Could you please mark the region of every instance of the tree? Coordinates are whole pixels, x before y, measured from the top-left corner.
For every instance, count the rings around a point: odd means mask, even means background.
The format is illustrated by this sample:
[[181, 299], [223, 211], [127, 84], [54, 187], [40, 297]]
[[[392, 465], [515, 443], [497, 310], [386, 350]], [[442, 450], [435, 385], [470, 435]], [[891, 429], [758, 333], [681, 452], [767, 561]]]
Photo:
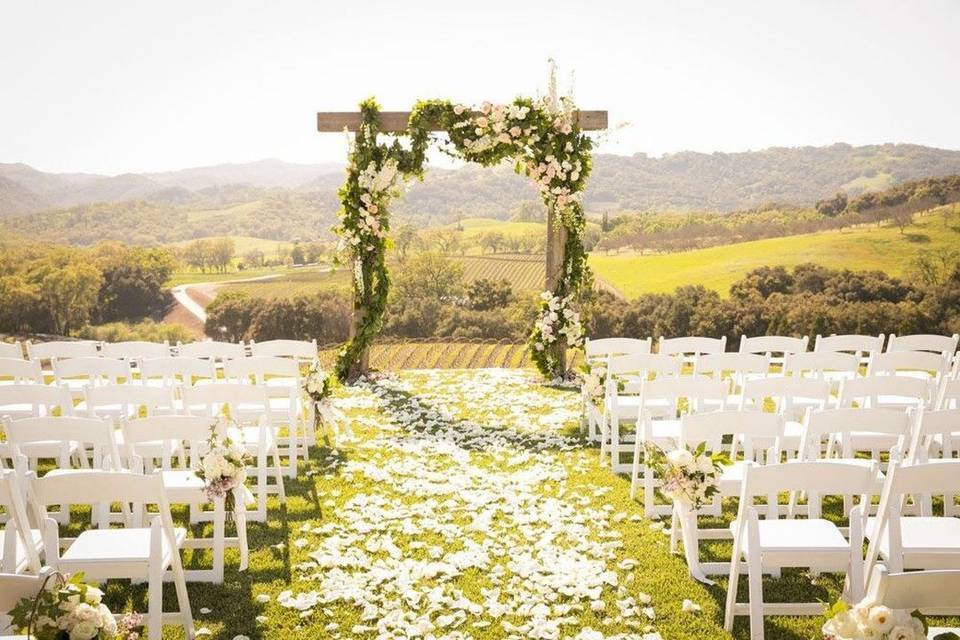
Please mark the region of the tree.
[[508, 280], [493, 281], [482, 278], [474, 281], [467, 286], [466, 291], [467, 305], [471, 310], [484, 311], [506, 307], [512, 299], [512, 290]]
[[480, 246], [484, 251], [485, 253], [488, 248], [492, 253], [497, 253], [503, 245], [505, 240], [503, 233], [496, 231], [490, 231], [482, 234], [479, 239]]
[[395, 233], [393, 238], [398, 260], [401, 264], [405, 262], [409, 250], [413, 245], [417, 238], [417, 230], [413, 225], [405, 224], [399, 227]]
[[848, 202], [848, 198], [845, 192], [839, 192], [832, 198], [823, 200], [816, 202], [816, 208], [818, 212], [827, 217], [835, 217], [843, 213], [847, 208]]
[[248, 251], [244, 254], [244, 260], [248, 267], [260, 267], [264, 266], [265, 256], [264, 252], [259, 249], [255, 248]]
[[93, 319], [97, 322], [109, 322], [117, 320], [135, 320], [150, 316], [158, 316], [163, 310], [167, 302], [164, 287], [175, 267], [175, 259], [167, 249], [159, 248], [97, 247], [101, 255], [99, 263], [103, 278]]
[[412, 257], [396, 279], [394, 288], [395, 300], [401, 304], [412, 302], [416, 304], [425, 299], [441, 302], [449, 300], [461, 294], [463, 266], [459, 261], [451, 260], [440, 254], [429, 252]]
[[190, 243], [183, 248], [183, 260], [190, 266], [200, 270], [205, 273], [208, 266], [210, 266], [209, 260], [210, 250], [210, 241], [204, 239], [200, 239]]
[[304, 250], [299, 243], [296, 243], [291, 251], [291, 259], [294, 265], [302, 265], [306, 262]]
[[235, 253], [235, 244], [232, 238], [226, 237], [218, 238], [212, 241], [209, 246], [209, 252], [208, 263], [222, 272], [226, 271]]
[[72, 330], [86, 324], [97, 301], [99, 291], [103, 281], [102, 273], [93, 265], [82, 261], [59, 269], [50, 270], [42, 279], [40, 285], [40, 296], [49, 314], [54, 331], [59, 335], [68, 336]]

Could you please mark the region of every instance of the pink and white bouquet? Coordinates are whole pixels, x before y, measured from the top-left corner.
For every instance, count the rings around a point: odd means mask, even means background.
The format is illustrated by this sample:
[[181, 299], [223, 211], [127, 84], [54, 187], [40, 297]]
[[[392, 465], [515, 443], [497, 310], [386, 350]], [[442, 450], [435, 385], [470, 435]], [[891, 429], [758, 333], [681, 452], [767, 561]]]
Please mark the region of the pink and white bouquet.
[[35, 640], [139, 640], [143, 631], [143, 618], [138, 614], [128, 614], [118, 620], [102, 601], [103, 593], [99, 588], [84, 583], [80, 572], [69, 577], [55, 572], [47, 578], [36, 596], [21, 599], [9, 613], [15, 630], [24, 630]]
[[225, 502], [225, 508], [228, 513], [235, 511], [234, 489], [244, 486], [247, 476], [247, 466], [252, 463], [252, 458], [246, 451], [242, 444], [236, 442], [218, 430], [218, 424], [214, 423], [210, 429], [210, 436], [207, 441], [207, 451], [201, 459], [199, 466], [194, 473], [205, 482], [204, 490], [208, 499], [212, 500], [223, 498]]
[[647, 443], [645, 447], [645, 463], [661, 481], [660, 491], [675, 503], [693, 510], [699, 509], [711, 499], [719, 490], [719, 481], [724, 466], [730, 464], [729, 456], [721, 452], [707, 453], [705, 442], [692, 449], [685, 444], [670, 451], [665, 451], [653, 443]]

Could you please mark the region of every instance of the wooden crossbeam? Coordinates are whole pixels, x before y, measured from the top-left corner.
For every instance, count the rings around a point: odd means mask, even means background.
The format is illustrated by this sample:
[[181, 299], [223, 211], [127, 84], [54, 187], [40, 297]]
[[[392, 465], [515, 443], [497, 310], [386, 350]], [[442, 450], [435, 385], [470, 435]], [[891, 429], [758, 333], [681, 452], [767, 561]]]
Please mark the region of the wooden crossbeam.
[[[357, 131], [361, 123], [361, 112], [317, 112], [317, 131], [322, 132], [342, 132], [345, 128], [350, 131]], [[608, 111], [591, 111], [579, 110], [574, 112], [574, 118], [583, 130], [590, 131], [605, 130], [608, 126]], [[394, 111], [380, 112], [380, 130], [385, 133], [398, 133], [406, 131], [410, 112]], [[480, 115], [476, 111], [474, 115]]]

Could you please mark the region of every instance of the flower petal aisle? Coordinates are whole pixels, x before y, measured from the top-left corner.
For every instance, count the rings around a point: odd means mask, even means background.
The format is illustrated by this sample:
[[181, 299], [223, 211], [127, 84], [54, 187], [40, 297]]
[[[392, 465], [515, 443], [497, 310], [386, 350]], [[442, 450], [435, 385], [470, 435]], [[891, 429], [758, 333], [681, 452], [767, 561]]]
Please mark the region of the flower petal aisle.
[[[641, 507], [628, 499], [628, 484], [598, 466], [596, 451], [579, 440], [579, 393], [540, 386], [531, 370], [475, 370], [470, 372], [430, 371], [408, 372], [348, 388], [335, 401], [354, 421], [355, 438], [324, 452], [310, 484], [322, 514], [290, 529], [291, 584], [257, 593], [263, 606], [262, 631], [272, 638], [281, 630], [312, 638], [321, 628], [331, 638], [578, 638], [719, 638], [725, 635], [716, 622], [716, 605], [704, 589], [689, 579], [681, 559], [669, 555], [665, 533], [640, 517]], [[703, 612], [683, 611], [686, 598], [703, 604]]]

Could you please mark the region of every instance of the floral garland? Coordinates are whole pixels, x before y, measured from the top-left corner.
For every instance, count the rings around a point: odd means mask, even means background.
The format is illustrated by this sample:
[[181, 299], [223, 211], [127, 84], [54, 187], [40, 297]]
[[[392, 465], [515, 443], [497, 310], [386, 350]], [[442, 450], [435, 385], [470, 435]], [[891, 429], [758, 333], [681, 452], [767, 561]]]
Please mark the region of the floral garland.
[[[893, 610], [885, 606], [871, 603], [865, 600], [850, 608], [842, 601], [838, 601], [828, 613], [828, 619], [821, 630], [825, 640], [864, 640], [868, 638], [875, 640], [925, 640], [928, 636], [928, 628], [925, 618], [917, 611], [911, 613], [904, 610]], [[937, 639], [947, 640], [951, 638], [957, 638], [956, 634], [946, 633], [937, 635]]]
[[[340, 223], [336, 228], [342, 249], [348, 250], [353, 267], [354, 311], [361, 316], [350, 340], [340, 350], [334, 372], [340, 380], [352, 379], [363, 373], [359, 361], [381, 327], [389, 289], [389, 276], [385, 259], [389, 230], [388, 201], [397, 194], [400, 181], [414, 177], [422, 178], [427, 145], [432, 141], [430, 130], [445, 130], [449, 137], [440, 147], [451, 156], [490, 167], [510, 158], [515, 161], [515, 170], [534, 179], [549, 215], [566, 229], [564, 261], [553, 291], [544, 292], [539, 315], [529, 340], [532, 360], [547, 378], [564, 375], [556, 349], [582, 345], [583, 333], [580, 318], [572, 306], [589, 274], [582, 242], [586, 222], [581, 200], [592, 165], [592, 140], [583, 133], [575, 120], [575, 105], [569, 97], [556, 98], [555, 83], [551, 77], [550, 97], [538, 100], [519, 98], [508, 104], [483, 103], [478, 111], [443, 100], [419, 101], [412, 110], [407, 131], [388, 144], [378, 142], [379, 119], [377, 103], [371, 98], [360, 104], [362, 121], [350, 151], [346, 182], [340, 191]], [[408, 146], [401, 145], [399, 137], [407, 137]]]
[[46, 578], [36, 596], [21, 599], [10, 612], [14, 629], [27, 631], [31, 638], [42, 640], [138, 640], [143, 633], [144, 621], [142, 615], [134, 613], [126, 615], [117, 620], [106, 605], [102, 603], [103, 592], [99, 588], [83, 583], [83, 573], [76, 573], [69, 577], [59, 573], [53, 573]]

